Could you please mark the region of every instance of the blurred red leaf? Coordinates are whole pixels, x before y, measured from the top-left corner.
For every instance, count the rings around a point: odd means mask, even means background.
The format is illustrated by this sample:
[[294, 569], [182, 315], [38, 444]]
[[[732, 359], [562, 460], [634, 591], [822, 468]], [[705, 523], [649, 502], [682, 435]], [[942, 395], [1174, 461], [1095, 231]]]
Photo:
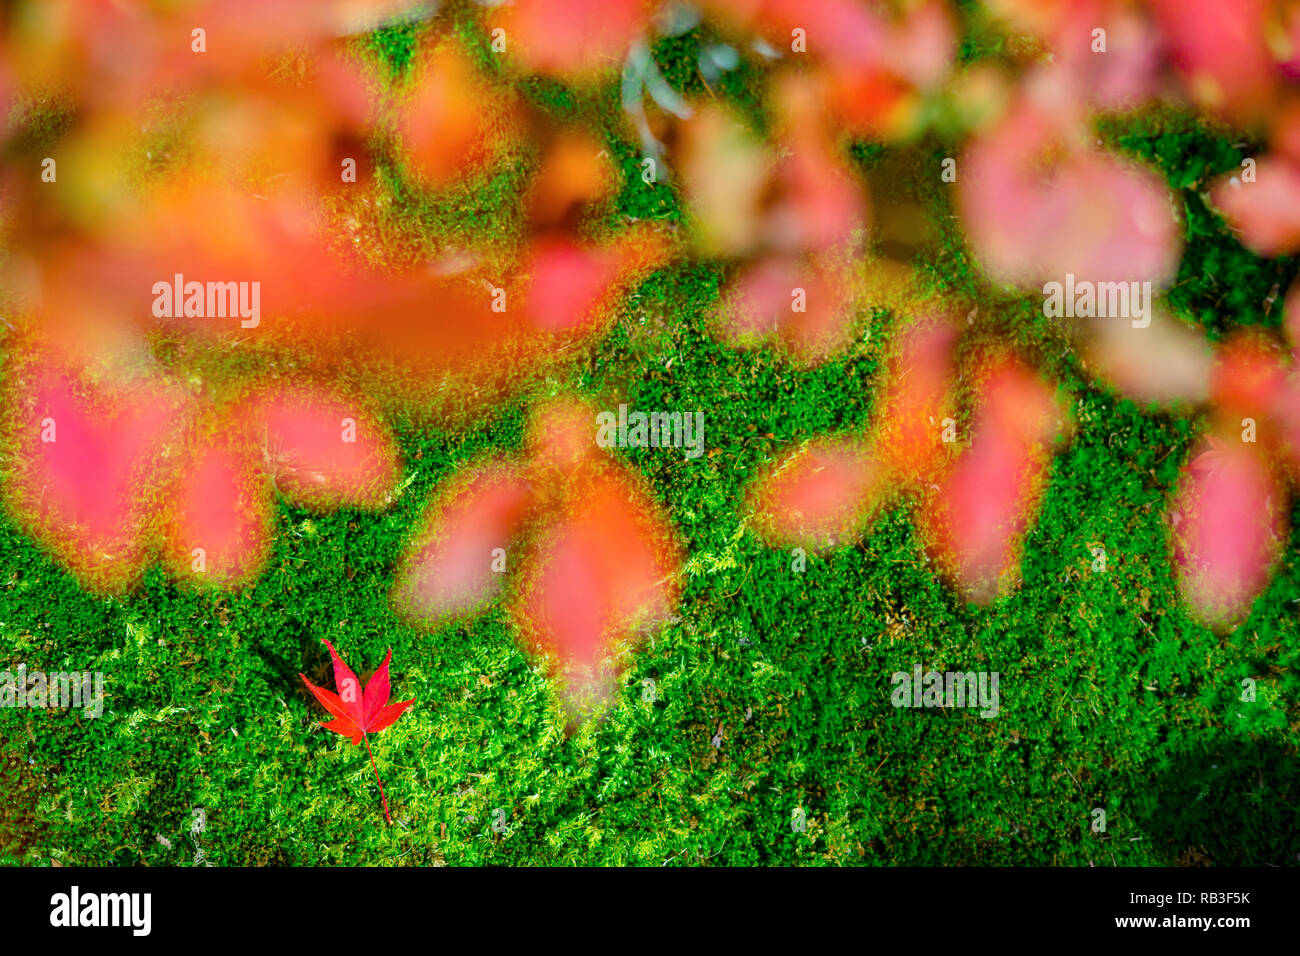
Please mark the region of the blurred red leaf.
[[676, 600], [676, 577], [680, 556], [667, 521], [636, 474], [612, 459], [596, 445], [596, 412], [586, 403], [556, 399], [534, 412], [525, 459], [517, 463], [492, 460], [472, 467], [430, 505], [426, 522], [407, 548], [392, 599], [401, 613], [430, 627], [465, 613], [477, 613], [498, 587], [492, 563], [507, 582], [509, 608], [521, 639], [534, 651], [549, 656], [569, 702], [591, 704], [583, 695], [601, 695], [609, 689], [605, 663], [641, 627], [668, 614]]
[[391, 436], [363, 403], [304, 382], [265, 384], [221, 404], [196, 400], [175, 378], [129, 350], [91, 367], [53, 347], [27, 343], [23, 359], [12, 366], [1, 401], [6, 429], [18, 452], [6, 467], [3, 497], [20, 521], [91, 588], [112, 592], [125, 591], [159, 552], [168, 570], [192, 581], [235, 587], [252, 581], [264, 564], [272, 526], [272, 481], [294, 503], [315, 509], [385, 505], [399, 475], [399, 455]]
[[341, 394], [314, 386], [296, 385], [262, 389], [244, 401], [255, 447], [248, 451], [261, 454], [261, 466], [280, 492], [295, 504], [320, 510], [338, 507], [379, 507], [386, 503], [399, 475], [399, 453], [394, 441], [373, 413], [357, 398], [345, 399]]
[[951, 384], [955, 374], [955, 349], [958, 337], [957, 327], [941, 315], [919, 318], [899, 332], [886, 367], [879, 412], [875, 418], [873, 440], [890, 482], [914, 490], [931, 483], [947, 461], [943, 443], [944, 419], [956, 415], [955, 401], [951, 395]]
[[504, 30], [505, 52], [529, 71], [580, 77], [601, 70], [616, 70], [621, 64], [630, 44], [648, 29], [651, 9], [650, 0], [517, 0], [489, 16], [489, 30]]
[[156, 463], [169, 445], [179, 440], [191, 411], [186, 395], [161, 376], [102, 373], [98, 381], [52, 354], [39, 352], [8, 380], [4, 402], [6, 429], [18, 452], [7, 462], [4, 492], [7, 503], [29, 530], [94, 589], [120, 591], [136, 580], [149, 557], [148, 538], [140, 532], [148, 526], [160, 488]]
[[1067, 106], [1057, 109], [1024, 97], [993, 130], [976, 136], [959, 163], [958, 197], [961, 216], [974, 251], [993, 277], [1008, 284], [1035, 287], [1050, 281], [1064, 282], [1067, 273], [1086, 281], [1149, 281], [1158, 289], [1173, 277], [1181, 250], [1180, 229], [1164, 182], [1156, 175], [1086, 146], [1085, 133]]
[[513, 95], [500, 92], [480, 76], [466, 54], [456, 45], [446, 41], [426, 54], [410, 90], [400, 109], [398, 131], [417, 178], [428, 186], [439, 186], [466, 177], [482, 167], [492, 153], [493, 143], [515, 133], [519, 122], [518, 107]]
[[1148, 0], [1169, 49], [1169, 57], [1182, 76], [1185, 87], [1196, 104], [1219, 115], [1248, 123], [1259, 118], [1268, 105], [1279, 78], [1279, 71], [1267, 43], [1265, 31], [1266, 0]]
[[398, 572], [393, 594], [395, 606], [413, 618], [433, 622], [480, 611], [498, 590], [511, 561], [507, 553], [535, 505], [534, 492], [521, 467], [507, 462], [492, 460], [467, 468], [463, 474], [449, 481], [429, 508], [426, 527], [414, 535], [415, 542]]
[[920, 508], [919, 522], [931, 553], [956, 587], [970, 600], [985, 602], [1008, 591], [1018, 583], [1021, 545], [1045, 490], [1052, 442], [1066, 423], [1053, 392], [1031, 368], [1014, 358], [1000, 358], [981, 371], [970, 443], [963, 449], [935, 491]]
[[800, 546], [810, 550], [833, 547], [853, 539], [868, 523], [887, 487], [881, 481], [881, 467], [868, 453], [862, 441], [849, 438], [825, 438], [814, 440], [787, 456], [752, 486], [749, 498], [757, 529], [766, 541], [781, 547]]

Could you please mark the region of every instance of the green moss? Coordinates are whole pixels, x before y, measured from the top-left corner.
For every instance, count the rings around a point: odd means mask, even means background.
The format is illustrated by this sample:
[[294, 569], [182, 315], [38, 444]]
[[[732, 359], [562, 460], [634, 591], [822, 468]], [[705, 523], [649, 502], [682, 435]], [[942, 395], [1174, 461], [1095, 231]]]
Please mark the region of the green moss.
[[[209, 815], [199, 845], [216, 864], [900, 863], [1039, 864], [1296, 863], [1300, 783], [1297, 756], [1299, 543], [1296, 539], [1246, 624], [1224, 638], [1190, 621], [1176, 600], [1162, 524], [1164, 503], [1195, 432], [1195, 422], [1148, 414], [1089, 385], [1030, 300], [989, 290], [956, 233], [943, 186], [918, 178], [940, 238], [916, 260], [927, 283], [969, 302], [1064, 383], [1079, 427], [1054, 464], [1046, 500], [1026, 547], [1021, 589], [985, 608], [966, 605], [933, 575], [904, 508], [883, 516], [860, 544], [815, 557], [797, 574], [789, 553], [763, 546], [744, 523], [745, 487], [774, 455], [811, 436], [869, 421], [881, 342], [896, 318], [873, 313], [870, 336], [819, 369], [796, 370], [770, 352], [729, 350], [707, 334], [723, 272], [711, 263], [681, 263], [655, 273], [633, 294], [603, 340], [542, 390], [576, 390], [602, 406], [705, 410], [708, 455], [695, 461], [652, 450], [623, 452], [666, 508], [690, 556], [678, 618], [638, 648], [611, 707], [570, 734], [548, 681], [515, 643], [500, 611], [428, 634], [400, 622], [386, 603], [394, 566], [427, 501], [442, 481], [485, 450], [518, 448], [535, 394], [522, 396], [465, 434], [449, 435], [396, 421], [410, 484], [387, 512], [316, 515], [281, 506], [271, 565], [254, 587], [236, 594], [189, 594], [155, 571], [125, 599], [93, 598], [6, 519], [0, 523], [0, 666], [104, 671], [109, 683], [105, 716], [0, 709], [0, 862], [169, 865], [193, 862], [192, 808]], [[1243, 250], [1195, 197], [1208, 178], [1240, 161], [1231, 140], [1190, 125], [1159, 129], [1142, 117], [1115, 121], [1115, 143], [1160, 167], [1187, 202], [1188, 255], [1172, 301], [1212, 329], [1277, 319], [1259, 310], [1272, 285], [1294, 274], [1294, 262], [1262, 262]], [[394, 693], [418, 704], [374, 743], [397, 825], [385, 828], [365, 751], [317, 728], [321, 714], [296, 675], [326, 681], [326, 635], [360, 672], [373, 669], [392, 645]], [[615, 215], [674, 221], [681, 208], [671, 185], [645, 186], [610, 89], [584, 94], [539, 81], [526, 92], [535, 107], [602, 129], [627, 177]], [[893, 708], [890, 676], [913, 667], [1000, 672], [1001, 715]], [[434, 198], [405, 193], [394, 175], [395, 214], [417, 234], [510, 220], [518, 177], [508, 170], [489, 173], [478, 193]], [[690, 34], [656, 47], [671, 83], [689, 89], [697, 39]], [[410, 29], [401, 27], [372, 40], [396, 67], [410, 59]], [[865, 144], [853, 149], [865, 172], [891, 156]], [[1091, 833], [1094, 807], [1107, 810], [1107, 832]], [[1257, 680], [1256, 702], [1240, 701], [1242, 679]], [[1106, 548], [1106, 572], [1093, 571], [1094, 545]], [[504, 809], [507, 833], [493, 831], [496, 808]]]

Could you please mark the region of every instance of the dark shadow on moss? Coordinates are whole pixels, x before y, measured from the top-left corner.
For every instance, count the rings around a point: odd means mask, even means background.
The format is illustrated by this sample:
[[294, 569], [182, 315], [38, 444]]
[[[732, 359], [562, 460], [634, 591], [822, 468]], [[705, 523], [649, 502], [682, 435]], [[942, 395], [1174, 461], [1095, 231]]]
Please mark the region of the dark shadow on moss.
[[1221, 739], [1162, 759], [1152, 768], [1150, 788], [1144, 796], [1142, 825], [1158, 852], [1170, 865], [1233, 866], [1300, 866], [1300, 761], [1295, 748], [1261, 741]]
[[29, 849], [49, 847], [45, 828], [38, 819], [36, 813], [37, 794], [40, 787], [40, 777], [21, 750], [7, 748], [0, 752], [0, 793], [4, 793], [4, 800], [0, 802], [0, 865], [21, 865]]

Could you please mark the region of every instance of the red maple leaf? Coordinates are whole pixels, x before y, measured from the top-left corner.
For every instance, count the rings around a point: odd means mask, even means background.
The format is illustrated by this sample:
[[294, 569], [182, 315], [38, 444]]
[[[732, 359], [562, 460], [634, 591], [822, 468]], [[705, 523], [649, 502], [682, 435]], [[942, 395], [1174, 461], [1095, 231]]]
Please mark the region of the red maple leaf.
[[331, 654], [338, 694], [314, 685], [300, 672], [300, 676], [310, 691], [335, 719], [321, 725], [327, 729], [351, 738], [353, 745], [365, 743], [379, 787], [387, 823], [392, 823], [387, 802], [368, 739], [369, 734], [378, 733], [395, 722], [415, 699], [388, 705], [391, 687], [388, 672], [392, 653], [390, 648], [381, 666], [372, 676], [363, 690], [357, 677], [341, 658], [328, 639], [323, 639]]

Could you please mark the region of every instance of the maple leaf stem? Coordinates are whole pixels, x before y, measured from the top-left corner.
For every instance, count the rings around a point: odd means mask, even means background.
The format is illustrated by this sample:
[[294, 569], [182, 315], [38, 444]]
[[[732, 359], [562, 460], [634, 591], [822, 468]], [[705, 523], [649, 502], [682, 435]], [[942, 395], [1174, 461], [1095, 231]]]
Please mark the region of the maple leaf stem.
[[368, 735], [363, 733], [363, 738], [372, 766], [381, 795], [381, 799], [387, 823], [391, 826], [392, 821], [382, 782], [378, 774], [376, 764], [369, 744]]

